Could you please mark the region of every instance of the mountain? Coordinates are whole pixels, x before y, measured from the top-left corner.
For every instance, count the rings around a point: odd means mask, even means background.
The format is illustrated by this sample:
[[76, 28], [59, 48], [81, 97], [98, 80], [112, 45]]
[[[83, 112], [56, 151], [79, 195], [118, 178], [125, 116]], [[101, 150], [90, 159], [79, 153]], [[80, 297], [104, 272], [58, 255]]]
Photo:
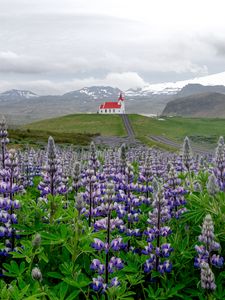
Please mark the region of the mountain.
[[18, 101], [26, 99], [35, 98], [33, 97], [38, 97], [38, 95], [30, 91], [26, 90], [21, 90], [11, 89], [13, 90], [9, 90], [2, 93], [0, 93], [0, 101]]
[[197, 94], [210, 93], [218, 93], [225, 94], [225, 86], [221, 85], [210, 86], [206, 86], [199, 84], [189, 84], [185, 86], [177, 93], [176, 97], [184, 97], [193, 95]]
[[[63, 95], [48, 95], [44, 96], [28, 97], [29, 93], [23, 96], [20, 94], [16, 97], [16, 93], [7, 92], [3, 93], [5, 102], [0, 100], [0, 114], [5, 114], [10, 123], [15, 125], [19, 124], [28, 123], [37, 120], [43, 119], [75, 113], [90, 112], [97, 112], [99, 106], [102, 102], [107, 100], [116, 101], [118, 98], [120, 91], [118, 88], [93, 86], [94, 87], [88, 87], [75, 91], [70, 92]], [[31, 95], [35, 93], [29, 92]], [[4, 94], [9, 95], [8, 98]]]
[[184, 97], [179, 98], [172, 101], [168, 102], [165, 108], [162, 113], [162, 115], [167, 116], [180, 116], [203, 117], [225, 117], [225, 95], [220, 93], [204, 93], [202, 94], [192, 95]]
[[99, 100], [103, 101], [106, 100], [110, 100], [117, 99], [119, 94], [121, 91], [120, 89], [111, 87], [109, 86], [94, 86], [90, 87], [85, 87], [81, 89], [70, 92], [63, 95], [61, 96], [67, 99], [79, 99], [81, 98], [85, 100]]
[[[30, 91], [22, 90], [12, 90], [0, 94], [0, 113], [9, 116], [11, 123], [17, 124], [42, 119], [64, 115], [73, 113], [92, 112], [97, 112], [99, 105], [105, 101], [116, 101], [120, 93], [120, 89], [108, 86], [92, 86], [69, 92], [62, 95], [53, 95], [39, 96]], [[225, 94], [225, 72], [182, 81], [161, 83], [157, 84], [147, 84], [143, 88], [133, 89], [129, 89], [125, 91], [126, 111], [130, 113], [161, 114], [168, 102], [174, 100], [199, 94], [207, 94], [214, 93]], [[170, 110], [173, 113], [181, 113], [174, 111]]]

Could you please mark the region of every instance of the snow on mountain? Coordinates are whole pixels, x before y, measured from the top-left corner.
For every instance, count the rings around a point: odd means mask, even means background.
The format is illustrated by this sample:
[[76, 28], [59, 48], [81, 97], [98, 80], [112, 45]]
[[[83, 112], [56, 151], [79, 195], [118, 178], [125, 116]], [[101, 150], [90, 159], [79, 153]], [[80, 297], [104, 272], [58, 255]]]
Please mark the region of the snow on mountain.
[[212, 86], [219, 85], [224, 85], [225, 87], [225, 72], [221, 72], [216, 74], [204, 76], [205, 77], [197, 77], [193, 79], [186, 80], [174, 82], [170, 82], [154, 84], [150, 84], [146, 86], [141, 89], [133, 90], [134, 89], [129, 89], [126, 93], [127, 96], [131, 96], [135, 97], [139, 96], [158, 95], [174, 95], [178, 93], [183, 87], [189, 84], [199, 84], [207, 86], [208, 85]]
[[112, 101], [115, 97], [117, 98], [120, 92], [121, 91], [117, 88], [115, 88], [108, 86], [93, 86], [91, 87], [85, 87], [79, 90], [74, 91], [64, 94], [63, 97], [70, 98], [83, 98], [96, 100], [107, 99], [112, 99]]
[[0, 99], [1, 101], [14, 100], [19, 100], [28, 99], [36, 97], [38, 97], [38, 95], [30, 91], [26, 90], [21, 90], [11, 89], [13, 90], [9, 90], [2, 93], [0, 93]]

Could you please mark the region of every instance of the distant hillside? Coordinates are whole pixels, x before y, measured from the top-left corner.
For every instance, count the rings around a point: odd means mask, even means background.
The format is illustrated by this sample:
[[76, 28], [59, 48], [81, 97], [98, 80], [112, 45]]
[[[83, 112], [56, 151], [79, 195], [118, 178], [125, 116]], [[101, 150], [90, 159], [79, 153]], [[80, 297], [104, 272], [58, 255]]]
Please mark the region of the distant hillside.
[[[70, 92], [63, 95], [54, 95], [38, 96], [33, 93], [28, 91], [12, 90], [0, 94], [0, 113], [5, 115], [9, 124], [15, 125], [20, 124], [29, 123], [37, 120], [55, 117], [74, 113], [95, 112], [98, 110], [98, 106], [104, 101], [117, 101], [120, 91], [120, 89], [107, 86], [93, 86]], [[172, 96], [168, 95], [150, 95], [146, 96], [138, 95], [128, 96], [125, 90], [126, 111], [129, 113], [135, 112], [144, 113], [148, 112], [152, 114], [156, 114], [161, 112], [165, 106], [166, 103], [172, 99]]]
[[198, 117], [225, 117], [225, 95], [218, 93], [203, 93], [205, 94], [200, 94], [179, 98], [175, 100], [168, 102], [162, 114], [166, 116], [170, 115]]
[[184, 97], [198, 94], [209, 93], [218, 93], [225, 94], [225, 86], [221, 85], [210, 86], [206, 86], [199, 84], [188, 84], [182, 88], [177, 94], [177, 97]]

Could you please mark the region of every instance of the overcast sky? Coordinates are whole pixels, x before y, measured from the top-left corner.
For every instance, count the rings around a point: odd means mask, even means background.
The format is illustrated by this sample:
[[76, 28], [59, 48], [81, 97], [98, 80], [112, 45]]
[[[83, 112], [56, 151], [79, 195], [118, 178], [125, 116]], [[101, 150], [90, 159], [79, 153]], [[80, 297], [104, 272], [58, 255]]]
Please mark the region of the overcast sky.
[[205, 0], [0, 0], [0, 91], [14, 88], [29, 89], [40, 94], [49, 94], [62, 93], [80, 88], [98, 84], [116, 86], [122, 89], [141, 87], [148, 83], [182, 80], [225, 71], [225, 0]]

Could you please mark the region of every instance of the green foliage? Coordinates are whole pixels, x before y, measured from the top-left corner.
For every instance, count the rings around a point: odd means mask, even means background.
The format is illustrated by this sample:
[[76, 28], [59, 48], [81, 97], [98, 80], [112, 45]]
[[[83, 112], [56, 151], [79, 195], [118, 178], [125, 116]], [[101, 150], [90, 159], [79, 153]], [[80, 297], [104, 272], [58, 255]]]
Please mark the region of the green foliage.
[[[225, 195], [222, 191], [213, 196], [209, 195], [206, 187], [209, 174], [202, 171], [197, 176], [193, 173], [180, 175], [183, 184], [189, 183], [189, 192], [186, 196], [187, 204], [187, 211], [180, 220], [172, 219], [169, 224], [173, 233], [167, 239], [174, 249], [170, 256], [173, 266], [171, 274], [161, 275], [155, 271], [149, 276], [143, 272], [143, 265], [147, 257], [143, 255], [132, 252], [121, 251], [120, 256], [124, 263], [124, 268], [115, 274], [120, 282], [120, 286], [107, 288], [106, 294], [96, 293], [91, 289], [90, 285], [94, 276], [90, 268], [91, 261], [96, 257], [104, 261], [105, 253], [97, 255], [90, 245], [96, 237], [104, 240], [106, 232], [95, 232], [88, 226], [86, 218], [79, 216], [78, 212], [74, 206], [74, 193], [69, 193], [67, 200], [61, 196], [49, 196], [47, 202], [39, 200], [37, 202], [38, 193], [36, 189], [40, 178], [36, 178], [34, 187], [28, 189], [26, 194], [20, 196], [21, 208], [18, 212], [18, 222], [15, 226], [20, 233], [21, 238], [17, 243], [17, 251], [10, 253], [10, 257], [2, 264], [4, 271], [4, 280], [0, 280], [0, 300], [34, 300], [38, 299], [45, 300], [107, 300], [124, 300], [155, 299], [159, 300], [174, 299], [182, 299], [186, 300], [197, 299], [225, 299], [225, 272], [218, 269], [215, 273], [217, 289], [213, 294], [206, 295], [199, 285], [200, 271], [195, 269], [193, 265], [196, 254], [194, 247], [201, 229], [199, 228], [206, 214], [210, 214], [214, 220], [216, 237], [220, 241], [222, 248], [221, 253], [224, 257], [225, 241]], [[151, 209], [148, 205], [142, 204], [140, 208], [143, 214], [139, 221], [138, 226], [143, 231], [145, 230], [148, 213]], [[124, 237], [124, 243], [129, 241], [138, 249], [143, 249], [146, 243], [144, 238]], [[33, 279], [32, 271], [35, 266], [39, 268], [42, 274], [43, 280], [38, 281]], [[37, 232], [41, 237], [41, 242], [38, 247], [34, 246], [33, 240]], [[194, 192], [194, 185], [197, 181], [201, 186], [202, 192]], [[133, 168], [136, 181], [139, 167], [136, 162]], [[118, 232], [114, 231], [113, 238], [117, 237]]]

